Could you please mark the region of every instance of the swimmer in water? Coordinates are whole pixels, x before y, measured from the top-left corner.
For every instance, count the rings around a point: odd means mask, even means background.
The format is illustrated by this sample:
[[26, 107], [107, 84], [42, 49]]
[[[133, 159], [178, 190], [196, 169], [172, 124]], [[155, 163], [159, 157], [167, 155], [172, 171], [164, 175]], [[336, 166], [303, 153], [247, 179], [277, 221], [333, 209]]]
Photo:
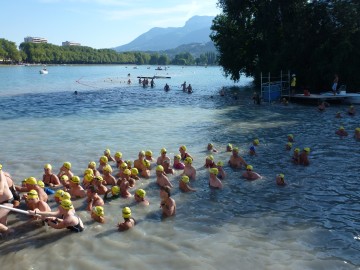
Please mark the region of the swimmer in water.
[[105, 219], [104, 208], [101, 206], [96, 206], [92, 208], [91, 213], [91, 218], [95, 221], [101, 223], [105, 223]]
[[51, 211], [51, 209], [49, 205], [45, 202], [40, 200], [38, 194], [36, 190], [30, 190], [27, 194], [26, 198], [25, 202], [26, 200], [27, 209], [30, 210], [45, 211], [43, 212]]
[[228, 162], [230, 166], [231, 167], [235, 169], [240, 169], [244, 166], [247, 166], [247, 164], [245, 160], [240, 156], [239, 155], [239, 150], [236, 146], [235, 148], [233, 148], [232, 154]]
[[293, 134], [288, 134], [287, 137], [288, 142], [294, 143], [292, 142], [294, 142], [294, 138]]
[[110, 149], [105, 149], [104, 152], [104, 156], [106, 156], [108, 160], [108, 162], [115, 162], [115, 161], [114, 157], [111, 156], [111, 152]]
[[286, 146], [285, 147], [286, 150], [289, 151], [292, 149], [292, 143], [291, 142], [287, 142]]
[[124, 207], [122, 210], [122, 217], [124, 218], [124, 222], [120, 223], [117, 225], [118, 229], [118, 231], [124, 231], [128, 230], [132, 228], [136, 225], [136, 223], [135, 219], [131, 217], [131, 209], [128, 207]]
[[[116, 185], [115, 185], [110, 188], [112, 189], [108, 189], [106, 193], [104, 195], [103, 199], [104, 201], [108, 200], [112, 200], [120, 197], [120, 187]], [[111, 193], [111, 197], [108, 197], [110, 193]]]
[[21, 192], [28, 192], [31, 190], [36, 190], [41, 201], [47, 202], [48, 200], [48, 196], [44, 190], [39, 186], [35, 177], [30, 177], [25, 180], [25, 185], [24, 187], [18, 186], [16, 185], [15, 187], [16, 191]]
[[182, 176], [179, 182], [179, 189], [183, 192], [187, 192], [196, 191], [196, 190], [190, 187], [189, 182], [190, 180], [188, 176], [184, 175], [185, 176]]
[[276, 184], [279, 186], [285, 186], [286, 184], [284, 177], [284, 174], [278, 174], [276, 177]]
[[122, 153], [120, 152], [116, 152], [114, 156], [114, 158], [116, 162], [116, 166], [118, 169], [120, 165], [124, 162], [122, 158]]
[[357, 127], [355, 130], [354, 138], [357, 140], [360, 140], [360, 127]]
[[295, 148], [293, 154], [292, 158], [292, 162], [296, 164], [300, 164], [300, 150], [299, 148]]
[[69, 162], [64, 162], [57, 175], [58, 178], [61, 179], [61, 176], [65, 175], [69, 178], [67, 179], [71, 179], [74, 175], [71, 170], [71, 163]]
[[137, 189], [135, 192], [134, 198], [136, 203], [137, 203], [143, 206], [148, 206], [150, 204], [148, 200], [147, 200], [145, 196], [146, 196], [146, 191], [142, 189]]
[[56, 174], [55, 175], [52, 171], [52, 167], [51, 164], [45, 164], [44, 167], [43, 181], [46, 186], [55, 187], [59, 187], [61, 184], [59, 179]]
[[80, 184], [80, 179], [78, 176], [74, 176], [70, 179], [69, 184], [70, 187], [68, 191], [70, 194], [72, 199], [75, 199], [82, 198], [86, 197], [86, 192], [82, 186]]
[[173, 168], [176, 170], [183, 170], [185, 166], [184, 163], [181, 162], [181, 157], [178, 153], [178, 155], [175, 155], [174, 158]]
[[252, 181], [252, 180], [256, 180], [262, 178], [259, 174], [253, 171], [253, 166], [251, 165], [247, 165], [246, 168], [246, 172], [243, 173], [242, 176], [244, 178], [247, 180]]
[[308, 157], [310, 152], [310, 148], [307, 147], [306, 149], [305, 147], [300, 155], [299, 160], [299, 164], [306, 166], [310, 165]]
[[212, 143], [208, 143], [207, 147], [207, 151], [216, 152], [218, 152], [217, 149], [215, 149], [213, 144]]
[[350, 116], [354, 116], [356, 113], [355, 107], [352, 105], [349, 107], [348, 113]]
[[342, 118], [341, 112], [339, 111], [338, 111], [335, 116], [335, 118]]
[[232, 144], [228, 143], [226, 148], [226, 152], [232, 152], [233, 151], [233, 147]]
[[216, 167], [216, 164], [215, 164], [213, 155], [209, 155], [208, 157], [207, 155], [204, 166], [206, 168], [212, 168]]
[[216, 169], [217, 168], [219, 172], [218, 174], [218, 178], [223, 179], [226, 177], [226, 174], [223, 168], [224, 164], [222, 161], [218, 161], [216, 165]]
[[193, 162], [192, 158], [188, 157], [187, 157], [184, 162], [185, 165], [183, 173], [180, 175], [185, 175], [189, 177], [190, 179], [195, 180], [196, 176], [196, 169], [192, 166], [192, 162]]
[[210, 168], [209, 171], [210, 175], [209, 176], [209, 186], [215, 188], [222, 189], [223, 187], [223, 185], [221, 181], [217, 176], [219, 172], [220, 171], [216, 168]]
[[95, 188], [96, 187], [90, 186], [87, 190], [87, 202], [88, 204], [86, 209], [88, 210], [86, 211], [91, 211], [91, 209], [95, 206], [102, 206], [104, 205], [104, 201], [103, 200], [98, 194]]
[[343, 126], [338, 127], [340, 128], [334, 133], [337, 135], [341, 137], [349, 136], [348, 135], [348, 134], [345, 130]]
[[192, 156], [188, 153], [186, 152], [187, 148], [185, 145], [183, 145], [179, 147], [179, 151], [181, 156], [181, 160], [184, 161], [185, 161], [186, 158], [189, 157], [193, 160], [194, 160]]
[[162, 165], [158, 165], [156, 168], [156, 172], [157, 180], [156, 182], [160, 187], [167, 186], [173, 187], [169, 180], [164, 171], [164, 167]]
[[108, 158], [104, 155], [105, 156], [101, 156], [99, 160], [99, 165], [97, 169], [101, 174], [103, 173], [103, 169], [107, 164], [108, 166]]
[[160, 188], [160, 198], [161, 200], [160, 207], [162, 210], [163, 217], [168, 217], [172, 216], [176, 214], [176, 205], [175, 200], [171, 198], [171, 189], [169, 186], [165, 186]]
[[103, 179], [106, 185], [109, 185], [114, 186], [116, 183], [116, 179], [112, 174], [113, 171], [111, 166], [109, 164], [103, 168]]
[[150, 176], [150, 172], [149, 168], [145, 165], [144, 160], [145, 162], [145, 153], [144, 151], [140, 151], [138, 155], [138, 159], [134, 161], [134, 168], [137, 168], [142, 177], [146, 178], [147, 180]]

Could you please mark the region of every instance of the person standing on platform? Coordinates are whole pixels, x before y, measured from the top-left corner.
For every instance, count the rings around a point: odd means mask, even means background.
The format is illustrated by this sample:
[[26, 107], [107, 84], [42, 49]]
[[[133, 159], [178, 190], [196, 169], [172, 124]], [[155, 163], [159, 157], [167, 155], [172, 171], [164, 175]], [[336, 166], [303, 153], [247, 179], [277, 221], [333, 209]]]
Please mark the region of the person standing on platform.
[[337, 74], [333, 75], [335, 76], [334, 79], [332, 87], [332, 91], [335, 96], [336, 94], [337, 87], [339, 79], [339, 78]]

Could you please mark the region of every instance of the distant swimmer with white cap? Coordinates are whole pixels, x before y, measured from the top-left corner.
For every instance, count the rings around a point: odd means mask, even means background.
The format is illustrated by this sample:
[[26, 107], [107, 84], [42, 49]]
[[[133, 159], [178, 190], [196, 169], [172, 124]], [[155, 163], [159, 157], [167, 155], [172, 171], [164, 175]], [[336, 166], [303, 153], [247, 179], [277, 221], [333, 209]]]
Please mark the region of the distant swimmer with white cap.
[[250, 181], [255, 180], [262, 178], [261, 175], [260, 175], [254, 171], [253, 172], [253, 167], [252, 165], [248, 165], [246, 166], [246, 170], [242, 175], [242, 177], [245, 178], [245, 179]]

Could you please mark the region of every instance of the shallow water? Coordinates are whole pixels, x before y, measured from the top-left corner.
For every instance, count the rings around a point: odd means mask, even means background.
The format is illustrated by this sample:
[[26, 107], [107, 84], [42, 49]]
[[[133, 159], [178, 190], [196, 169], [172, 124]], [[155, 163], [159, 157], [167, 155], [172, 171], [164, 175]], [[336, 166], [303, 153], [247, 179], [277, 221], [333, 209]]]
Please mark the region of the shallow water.
[[[110, 148], [112, 152], [121, 151], [127, 159], [135, 159], [139, 150], [151, 149], [156, 157], [162, 147], [166, 147], [170, 157], [176, 154], [179, 146], [185, 143], [194, 159], [194, 166], [198, 169], [197, 180], [190, 184], [198, 190], [190, 194], [179, 193], [177, 186], [179, 172], [169, 178], [174, 185], [173, 196], [177, 204], [177, 216], [163, 221], [160, 215], [158, 190], [153, 172], [150, 180], [142, 180], [136, 185], [145, 189], [151, 204], [147, 209], [134, 205], [132, 199], [117, 199], [105, 205], [107, 224], [99, 225], [92, 222], [81, 201], [75, 203], [87, 229], [80, 235], [46, 228], [27, 221], [27, 217], [11, 214], [8, 223], [16, 232], [10, 237], [0, 240], [0, 262], [2, 266], [17, 269], [59, 269], [59, 263], [63, 269], [127, 269], [132, 268], [155, 269], [161, 268], [182, 269], [250, 269], [354, 269], [360, 266], [359, 191], [359, 143], [352, 138], [353, 131], [359, 124], [359, 116], [334, 119], [336, 111], [345, 111], [347, 107], [333, 106], [320, 114], [312, 107], [297, 105], [282, 106], [278, 104], [255, 106], [251, 100], [251, 79], [244, 78], [236, 85], [222, 77], [219, 68], [171, 67], [157, 75], [172, 76], [170, 80], [156, 80], [155, 89], [143, 88], [137, 84], [136, 76], [155, 76], [154, 67], [95, 66], [50, 66], [48, 75], [37, 74], [40, 67], [0, 67], [1, 136], [0, 162], [13, 176], [17, 183], [29, 176], [41, 177], [43, 164], [50, 163], [58, 169], [64, 161], [71, 161], [75, 174], [81, 174], [91, 160], [98, 160], [104, 149]], [[227, 142], [238, 146], [245, 158], [264, 179], [252, 182], [241, 180], [241, 171], [233, 171], [225, 165], [226, 177], [223, 190], [210, 190], [207, 183], [208, 173], [203, 167], [207, 142], [213, 142], [219, 153], [214, 154], [215, 160], [227, 162], [230, 154], [224, 152]], [[291, 153], [284, 150], [288, 132], [295, 135], [294, 147], [311, 147], [310, 167], [295, 166], [290, 161]], [[129, 205], [139, 224], [133, 230], [119, 234], [114, 226], [121, 220], [121, 208]], [[253, 138], [260, 138], [257, 157], [251, 157], [246, 153]], [[180, 84], [185, 80], [193, 85], [194, 93], [189, 95], [180, 91]], [[340, 140], [334, 132], [342, 124], [352, 136]], [[275, 176], [283, 172], [289, 185], [280, 188], [275, 185]], [[222, 86], [226, 86], [226, 97], [220, 97], [217, 93]], [[166, 81], [173, 89], [166, 94], [162, 89]], [[127, 73], [131, 73], [132, 85], [126, 85]]]

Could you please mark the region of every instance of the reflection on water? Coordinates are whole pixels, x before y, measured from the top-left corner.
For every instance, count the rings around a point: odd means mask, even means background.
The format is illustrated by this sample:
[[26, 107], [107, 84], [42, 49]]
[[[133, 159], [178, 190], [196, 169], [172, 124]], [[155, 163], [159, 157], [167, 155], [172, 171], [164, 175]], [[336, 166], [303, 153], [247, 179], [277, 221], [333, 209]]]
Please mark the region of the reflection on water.
[[[177, 216], [164, 221], [160, 217], [158, 189], [154, 183], [155, 178], [138, 182], [138, 186], [146, 189], [151, 205], [145, 209], [134, 205], [132, 200], [118, 199], [105, 205], [107, 224], [98, 225], [91, 222], [82, 202], [74, 202], [87, 227], [82, 234], [71, 234], [42, 227], [21, 215], [11, 215], [9, 224], [17, 230], [14, 236], [0, 241], [0, 262], [7, 268], [16, 261], [19, 269], [57, 268], [60, 263], [64, 269], [126, 269], [134, 267], [147, 269], [168, 268], [214, 269], [235, 267], [245, 269], [256, 267], [260, 269], [350, 269], [359, 264], [359, 176], [359, 143], [350, 138], [339, 139], [334, 132], [342, 124], [352, 135], [360, 117], [335, 119], [335, 112], [344, 107], [329, 107], [325, 113], [319, 113], [312, 107], [293, 105], [285, 106], [274, 104], [253, 105], [251, 100], [252, 88], [228, 88], [225, 97], [220, 97], [214, 88], [208, 89], [206, 80], [199, 76], [199, 91], [189, 95], [179, 90], [166, 93], [159, 87], [151, 90], [136, 86], [82, 90], [76, 97], [71, 91], [40, 92], [1, 96], [0, 118], [2, 126], [0, 136], [1, 144], [0, 161], [18, 182], [31, 175], [41, 177], [43, 164], [50, 162], [56, 169], [65, 161], [72, 161], [75, 174], [81, 174], [89, 161], [98, 159], [106, 147], [114, 152], [122, 151], [126, 159], [135, 159], [139, 150], [151, 149], [157, 158], [162, 147], [167, 147], [170, 158], [177, 153], [179, 145], [186, 144], [193, 157], [198, 177], [191, 185], [198, 191], [190, 194], [179, 193], [177, 186], [179, 172], [170, 178], [175, 187], [173, 193], [177, 206]], [[208, 173], [203, 167], [207, 153], [204, 148], [211, 141], [220, 152], [214, 154], [216, 161], [222, 160], [226, 164], [230, 155], [224, 151], [227, 143], [240, 147], [240, 152], [264, 179], [248, 183], [241, 178], [242, 171], [235, 171], [225, 166], [226, 177], [223, 190], [209, 190], [208, 185]], [[310, 167], [295, 166], [290, 161], [292, 153], [285, 151], [286, 137], [291, 132], [295, 137], [294, 147], [311, 147]], [[131, 206], [134, 217], [140, 222], [134, 230], [117, 234], [115, 226], [120, 219], [120, 209], [127, 205]], [[248, 149], [253, 138], [260, 138], [257, 156], [248, 156]], [[275, 176], [283, 172], [289, 185], [280, 188], [275, 185]], [[176, 79], [180, 82], [189, 80], [190, 71], [185, 78], [181, 73]]]

